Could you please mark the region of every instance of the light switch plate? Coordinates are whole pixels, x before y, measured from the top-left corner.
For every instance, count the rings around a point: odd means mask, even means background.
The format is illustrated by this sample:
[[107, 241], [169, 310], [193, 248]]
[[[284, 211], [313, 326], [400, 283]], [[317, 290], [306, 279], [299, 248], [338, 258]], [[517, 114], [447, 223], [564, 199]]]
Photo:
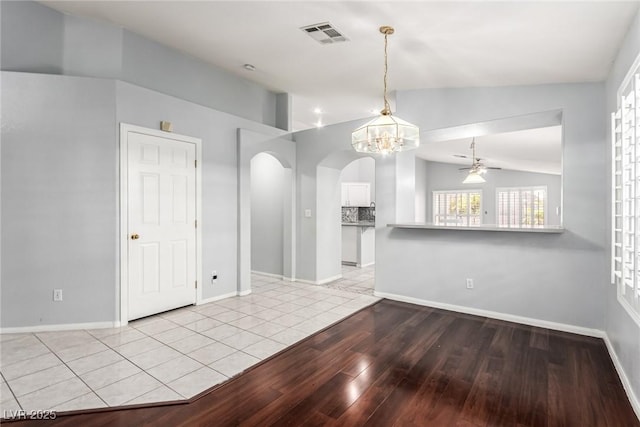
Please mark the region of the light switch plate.
[[307, 209], [304, 211], [304, 215], [306, 218], [310, 218], [312, 215], [311, 209]]

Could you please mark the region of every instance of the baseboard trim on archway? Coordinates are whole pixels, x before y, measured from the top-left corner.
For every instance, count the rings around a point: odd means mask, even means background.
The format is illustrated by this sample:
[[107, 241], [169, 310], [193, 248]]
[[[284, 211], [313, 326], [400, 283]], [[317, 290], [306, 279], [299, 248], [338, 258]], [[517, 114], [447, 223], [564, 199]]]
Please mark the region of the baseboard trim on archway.
[[308, 284], [317, 285], [322, 285], [338, 280], [342, 278], [342, 274], [341, 274], [334, 276], [324, 279], [316, 281], [305, 280], [303, 279], [296, 279], [295, 281]]

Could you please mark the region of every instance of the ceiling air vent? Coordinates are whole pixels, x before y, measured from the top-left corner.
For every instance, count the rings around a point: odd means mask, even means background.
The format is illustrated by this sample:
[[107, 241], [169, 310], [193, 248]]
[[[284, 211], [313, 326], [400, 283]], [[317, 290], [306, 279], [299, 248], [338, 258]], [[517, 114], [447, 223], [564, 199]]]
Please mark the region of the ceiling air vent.
[[345, 36], [338, 31], [328, 22], [323, 23], [317, 24], [301, 27], [301, 31], [302, 30], [312, 38], [322, 44], [331, 44], [339, 42], [344, 42], [349, 40]]

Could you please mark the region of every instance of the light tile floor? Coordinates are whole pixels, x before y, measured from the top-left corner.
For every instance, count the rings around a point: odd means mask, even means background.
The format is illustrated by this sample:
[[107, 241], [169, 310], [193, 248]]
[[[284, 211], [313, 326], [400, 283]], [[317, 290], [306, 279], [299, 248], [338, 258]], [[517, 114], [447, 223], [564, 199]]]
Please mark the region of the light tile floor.
[[363, 268], [352, 266], [342, 265], [342, 279], [323, 285], [333, 289], [336, 289], [368, 295], [373, 295], [374, 287], [375, 265], [368, 266]]
[[0, 335], [0, 415], [7, 418], [10, 411], [51, 410], [62, 411], [145, 403], [189, 398], [240, 373], [249, 367], [306, 337], [379, 300], [372, 296], [374, 268], [364, 269], [345, 267], [344, 278], [326, 286], [304, 285], [256, 275], [252, 276], [252, 295], [235, 297], [199, 306], [191, 306], [135, 321], [122, 328]]

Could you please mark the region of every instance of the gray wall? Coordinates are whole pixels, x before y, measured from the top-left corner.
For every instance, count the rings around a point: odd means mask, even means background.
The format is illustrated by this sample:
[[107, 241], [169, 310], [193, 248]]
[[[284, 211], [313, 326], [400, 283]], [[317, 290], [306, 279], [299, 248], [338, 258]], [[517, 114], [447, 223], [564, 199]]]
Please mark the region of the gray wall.
[[[606, 294], [605, 329], [620, 362], [625, 372], [636, 399], [636, 405], [640, 405], [640, 354], [640, 326], [634, 322], [617, 300], [616, 288], [606, 278], [602, 283]], [[640, 11], [636, 16], [624, 41], [620, 48], [619, 53], [606, 82], [606, 115], [617, 109], [616, 94], [619, 87], [631, 66], [640, 53]], [[607, 256], [606, 265], [610, 270], [610, 258], [609, 260], [611, 238], [609, 225], [611, 220], [609, 205], [611, 201], [611, 163], [611, 152], [607, 143], [607, 148], [603, 153], [603, 157], [607, 159], [606, 167], [607, 173], [606, 180], [608, 184], [606, 202], [607, 228]], [[611, 141], [610, 129], [607, 125], [607, 141]]]
[[[376, 291], [420, 300], [452, 305], [586, 328], [602, 329], [604, 325], [602, 299], [602, 283], [607, 275], [605, 265], [605, 198], [606, 194], [605, 161], [602, 154], [605, 147], [604, 84], [568, 84], [490, 88], [423, 90], [399, 92], [397, 96], [398, 116], [418, 125], [425, 130], [449, 127], [562, 108], [565, 140], [563, 148], [564, 178], [564, 224], [567, 230], [564, 234], [536, 235], [527, 233], [408, 230], [377, 227]], [[395, 222], [391, 213], [379, 207], [393, 204], [392, 190], [378, 181], [378, 224]], [[465, 289], [465, 278], [474, 278], [475, 290]]]
[[[1, 72], [2, 131], [1, 136], [2, 229], [1, 314], [0, 320], [2, 327], [106, 321], [113, 321], [115, 316], [117, 232], [117, 157], [116, 94], [114, 81], [60, 76]], [[63, 288], [63, 302], [52, 302], [53, 288]]]
[[[282, 110], [281, 115], [291, 113], [286, 105], [278, 108], [277, 95], [250, 81], [237, 77], [226, 71], [111, 24], [64, 14], [32, 1], [1, 1], [0, 5], [1, 13], [1, 69], [5, 71], [15, 71], [60, 74], [118, 79], [222, 111], [272, 126], [276, 126], [276, 109]], [[280, 97], [282, 103], [287, 103], [287, 97]], [[280, 122], [286, 125], [287, 121], [281, 117]]]
[[429, 203], [429, 196], [427, 188], [427, 164], [428, 162], [423, 159], [415, 157], [415, 222], [431, 222], [431, 216], [427, 216], [427, 205]]
[[[295, 133], [297, 169], [296, 174], [297, 226], [297, 278], [314, 282], [322, 282], [341, 275], [340, 255], [341, 251], [340, 224], [334, 220], [340, 216], [340, 172], [352, 161], [366, 156], [355, 152], [351, 146], [351, 131], [362, 125], [367, 120], [358, 120]], [[313, 212], [310, 218], [304, 216], [305, 209], [309, 209]]]
[[547, 186], [547, 226], [559, 226], [561, 216], [555, 211], [561, 207], [561, 177], [557, 175], [507, 170], [489, 170], [486, 176], [486, 182], [481, 184], [461, 184], [468, 171], [459, 171], [460, 165], [454, 164], [428, 161], [421, 159], [416, 159], [416, 165], [421, 162], [425, 164], [415, 167], [424, 170], [424, 176], [420, 176], [427, 182], [421, 184], [423, 194], [418, 194], [418, 175], [416, 175], [416, 213], [418, 209], [418, 200], [424, 200], [425, 206], [421, 207], [425, 212], [426, 222], [432, 222], [433, 215], [432, 196], [432, 191], [482, 189], [482, 206], [483, 210], [482, 223], [489, 225], [497, 224], [496, 213], [496, 189], [500, 187]]
[[[563, 109], [564, 142], [563, 151], [564, 225], [567, 229], [563, 234], [541, 235], [527, 233], [406, 230], [385, 227], [404, 218], [415, 218], [415, 168], [406, 167], [411, 154], [376, 158], [376, 291], [424, 301], [429, 301], [585, 328], [602, 329], [604, 325], [604, 309], [602, 303], [602, 283], [606, 281], [606, 161], [603, 154], [606, 147], [604, 104], [604, 85], [599, 83], [488, 88], [425, 90], [397, 92], [398, 116], [420, 126], [422, 130], [438, 129], [557, 109]], [[355, 121], [297, 133], [300, 212], [316, 200], [316, 189], [320, 184], [316, 170], [318, 164], [335, 164], [333, 157], [350, 149], [350, 132], [362, 123]], [[298, 218], [301, 222], [298, 235], [302, 246], [322, 250], [317, 235], [324, 225], [324, 219]], [[322, 253], [312, 254], [299, 253], [299, 271], [312, 272]], [[465, 278], [475, 278], [475, 289], [470, 291], [465, 288]]]
[[253, 271], [279, 275], [283, 275], [283, 241], [284, 197], [283, 192], [287, 185], [284, 181], [284, 168], [278, 160], [269, 154], [260, 153], [251, 160], [251, 270]]
[[[116, 320], [118, 306], [116, 299], [119, 277], [118, 244], [118, 123], [123, 122], [156, 129], [160, 120], [173, 121], [175, 133], [202, 138], [202, 207], [203, 261], [200, 267], [205, 279], [215, 269], [219, 276], [215, 286], [204, 280], [202, 297], [207, 298], [237, 292], [237, 218], [237, 128], [243, 128], [275, 136], [283, 133], [267, 126], [130, 84], [111, 80], [41, 74], [2, 72], [2, 145], [1, 150], [2, 216], [1, 326], [6, 327], [109, 321]], [[55, 287], [64, 289], [64, 302], [52, 303], [52, 291]]]
[[54, 10], [31, 1], [1, 1], [0, 6], [0, 66], [2, 70], [58, 74], [63, 72], [64, 40], [64, 15]]
[[372, 202], [375, 202], [375, 161], [371, 158], [363, 158], [356, 160], [349, 164], [341, 171], [340, 180], [341, 183], [352, 182], [366, 182], [370, 184], [370, 198]]

